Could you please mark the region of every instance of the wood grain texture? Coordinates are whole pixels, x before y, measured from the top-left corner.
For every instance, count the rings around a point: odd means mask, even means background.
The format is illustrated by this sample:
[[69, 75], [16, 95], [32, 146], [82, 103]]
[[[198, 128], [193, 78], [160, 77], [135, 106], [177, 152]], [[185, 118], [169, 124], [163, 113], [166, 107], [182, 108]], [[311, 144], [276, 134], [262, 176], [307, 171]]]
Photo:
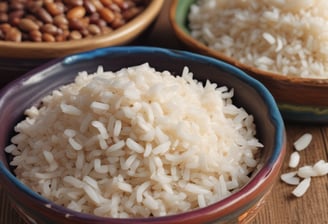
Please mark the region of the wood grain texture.
[[[294, 197], [291, 193], [294, 187], [286, 184], [278, 180], [263, 209], [259, 213], [252, 224], [272, 223], [273, 224], [291, 224], [303, 224], [318, 223], [323, 224], [328, 222], [328, 176], [312, 178], [310, 187], [303, 197], [299, 198]], [[288, 171], [297, 170], [288, 167], [288, 162], [290, 154], [294, 151], [293, 142], [304, 133], [310, 133], [313, 135], [313, 139], [308, 148], [300, 152], [301, 158], [299, 166], [300, 167], [304, 165], [311, 165], [322, 159], [327, 160], [328, 126], [312, 126], [306, 125], [286, 124], [287, 136], [288, 141], [286, 158], [282, 168], [281, 173], [290, 172]]]
[[[290, 195], [295, 186], [290, 186], [278, 180], [274, 186], [272, 191], [265, 204], [256, 217], [250, 224], [309, 224], [314, 223], [323, 224], [328, 223], [328, 176], [313, 178], [309, 189], [304, 196], [300, 198], [296, 198]], [[289, 156], [293, 151], [293, 142], [304, 133], [312, 133], [313, 139], [309, 147], [300, 153], [301, 157], [300, 166], [307, 165], [311, 165], [321, 159], [328, 160], [328, 125], [308, 125], [290, 124], [286, 123], [287, 137], [287, 154], [282, 168], [281, 173], [287, 172], [292, 170], [288, 165]], [[159, 18], [149, 31], [133, 44], [147, 45], [180, 49], [184, 49], [174, 36], [170, 29], [168, 21], [168, 9], [170, 1], [166, 0]], [[15, 212], [10, 205], [4, 193], [2, 192], [0, 186], [0, 224], [25, 224]]]

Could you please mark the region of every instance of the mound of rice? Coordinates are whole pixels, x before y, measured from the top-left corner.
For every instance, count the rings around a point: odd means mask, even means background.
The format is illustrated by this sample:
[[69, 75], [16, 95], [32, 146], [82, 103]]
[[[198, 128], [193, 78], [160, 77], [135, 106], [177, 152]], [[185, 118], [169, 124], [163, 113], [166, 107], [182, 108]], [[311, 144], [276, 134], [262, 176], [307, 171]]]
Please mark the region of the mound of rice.
[[260, 69], [274, 72], [289, 76], [293, 76], [315, 78], [328, 78], [328, 1], [324, 0], [251, 0], [247, 1], [243, 0], [198, 0], [196, 4], [192, 5], [189, 15], [190, 28], [192, 36], [202, 42], [210, 48], [222, 53], [241, 62], [242, 63], [255, 66]]
[[35, 191], [56, 203], [77, 211], [108, 217], [138, 217], [161, 216], [183, 212], [208, 205], [228, 196], [249, 181], [251, 172], [257, 167], [259, 151], [262, 145], [255, 136], [256, 130], [252, 115], [232, 104], [233, 90], [223, 86], [219, 87], [207, 81], [205, 85], [195, 80], [186, 66], [181, 75], [176, 77], [167, 71], [160, 72], [146, 64], [121, 69], [116, 72], [104, 71], [100, 66], [95, 74], [79, 73], [73, 83], [64, 86], [43, 98], [40, 108], [34, 106], [26, 110], [26, 119], [17, 124], [15, 128], [16, 134], [11, 140], [11, 144], [6, 147], [6, 152], [14, 155], [11, 165], [16, 166], [15, 173], [20, 180]]

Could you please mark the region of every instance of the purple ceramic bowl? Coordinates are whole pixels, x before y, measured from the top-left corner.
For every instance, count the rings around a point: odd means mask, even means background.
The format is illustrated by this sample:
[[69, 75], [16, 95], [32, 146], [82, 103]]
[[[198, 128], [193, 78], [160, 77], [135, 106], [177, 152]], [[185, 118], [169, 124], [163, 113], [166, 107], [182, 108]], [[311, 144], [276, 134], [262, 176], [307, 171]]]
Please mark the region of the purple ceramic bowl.
[[[187, 52], [149, 47], [111, 47], [65, 57], [61, 59], [52, 61], [30, 72], [11, 83], [1, 90], [0, 95], [0, 183], [19, 214], [29, 223], [65, 223], [69, 224], [76, 223], [84, 224], [127, 223], [176, 223], [244, 223], [253, 218], [277, 179], [286, 149], [286, 142], [284, 124], [274, 99], [265, 87], [259, 82], [235, 67], [215, 59]], [[85, 70], [89, 72], [95, 71], [99, 64], [104, 65], [105, 70], [117, 70], [124, 67], [140, 64], [147, 62], [157, 70], [168, 70], [172, 73], [180, 73], [184, 66], [188, 66], [193, 73], [195, 78], [201, 81], [208, 79], [213, 82], [230, 87], [235, 89], [234, 103], [245, 108], [248, 112], [254, 116], [257, 127], [257, 138], [264, 144], [260, 161], [262, 168], [254, 173], [249, 183], [237, 192], [222, 200], [207, 207], [171, 216], [146, 218], [128, 219], [104, 218], [76, 212], [55, 204], [36, 193], [20, 182], [14, 175], [11, 168], [8, 164], [9, 158], [4, 149], [13, 133], [13, 128], [16, 123], [23, 118], [23, 111], [56, 88], [67, 83], [72, 82], [77, 72]]]

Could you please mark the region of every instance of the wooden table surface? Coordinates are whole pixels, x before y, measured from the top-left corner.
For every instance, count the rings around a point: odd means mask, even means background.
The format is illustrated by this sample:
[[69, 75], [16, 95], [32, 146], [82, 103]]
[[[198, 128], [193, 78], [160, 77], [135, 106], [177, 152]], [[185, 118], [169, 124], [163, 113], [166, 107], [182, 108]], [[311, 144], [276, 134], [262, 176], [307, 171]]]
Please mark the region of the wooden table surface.
[[[310, 187], [303, 197], [299, 198], [295, 198], [291, 194], [294, 187], [284, 183], [279, 180], [275, 185], [271, 194], [267, 199], [265, 204], [251, 224], [321, 224], [328, 223], [328, 175], [321, 177], [316, 177], [312, 179]], [[293, 150], [293, 142], [304, 133], [312, 133], [313, 139], [309, 147], [300, 153], [301, 157], [300, 166], [305, 165], [310, 165], [321, 159], [328, 160], [327, 156], [328, 150], [328, 125], [292, 124], [286, 122], [287, 141], [287, 154], [281, 172], [282, 173], [293, 170], [288, 167], [288, 160], [290, 155]], [[152, 27], [148, 30], [137, 40], [131, 44], [138, 44], [179, 49], [184, 49], [182, 45], [178, 42], [173, 33], [170, 26], [168, 16], [168, 11], [171, 0], [165, 0], [163, 8], [159, 17]], [[10, 205], [5, 194], [1, 189], [1, 182], [0, 185], [0, 224], [24, 224]], [[0, 70], [0, 75], [6, 79], [5, 82], [9, 81], [10, 77], [15, 77], [7, 74]], [[5, 83], [2, 78], [2, 84]]]

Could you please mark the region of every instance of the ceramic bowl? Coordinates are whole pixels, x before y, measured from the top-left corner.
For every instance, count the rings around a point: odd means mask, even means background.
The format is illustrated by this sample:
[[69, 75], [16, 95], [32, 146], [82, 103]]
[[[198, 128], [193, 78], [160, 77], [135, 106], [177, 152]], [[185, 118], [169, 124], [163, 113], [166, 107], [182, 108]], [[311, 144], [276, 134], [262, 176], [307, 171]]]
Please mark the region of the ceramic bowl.
[[216, 58], [232, 64], [241, 69], [261, 82], [268, 88], [276, 100], [284, 119], [287, 121], [319, 123], [324, 122], [328, 122], [328, 79], [318, 79], [306, 78], [290, 77], [284, 76], [276, 73], [265, 71], [249, 65], [240, 62], [208, 47], [204, 44], [192, 37], [188, 25], [188, 15], [190, 6], [197, 1], [195, 0], [173, 0], [170, 9], [170, 22], [175, 33], [179, 40], [190, 50]]
[[[188, 52], [151, 47], [125, 46], [127, 47], [110, 47], [69, 56], [46, 63], [7, 85], [0, 93], [0, 182], [4, 190], [9, 197], [17, 211], [28, 223], [79, 223], [83, 224], [90, 223], [161, 223], [165, 224], [192, 223], [245, 223], [253, 218], [269, 193], [278, 177], [285, 153], [286, 147], [285, 130], [283, 121], [274, 99], [267, 89], [259, 82], [233, 66], [218, 60], [208, 57]], [[95, 72], [98, 65], [103, 65], [105, 70], [115, 71], [121, 68], [141, 64], [147, 62], [158, 71], [168, 70], [173, 74], [181, 74], [185, 65], [193, 72], [195, 80], [204, 81], [209, 80], [220, 86], [224, 85], [235, 89], [234, 104], [245, 108], [247, 112], [253, 115], [257, 130], [257, 137], [264, 145], [260, 157], [260, 168], [252, 174], [250, 181], [239, 190], [228, 197], [209, 206], [180, 214], [162, 217], [127, 219], [103, 218], [72, 211], [49, 201], [31, 190], [16, 178], [8, 164], [9, 157], [4, 151], [4, 147], [8, 144], [13, 132], [14, 125], [22, 119], [24, 110], [58, 87], [71, 82], [79, 71]]]
[[24, 73], [52, 59], [65, 56], [71, 54], [104, 47], [123, 45], [127, 44], [134, 40], [144, 33], [145, 30], [150, 27], [153, 22], [157, 17], [165, 0], [150, 0], [145, 9], [136, 17], [121, 27], [109, 33], [96, 36], [90, 38], [86, 38], [78, 40], [61, 42], [21, 42], [19, 43], [7, 41], [0, 41], [0, 73], [8, 80], [12, 80], [11, 76], [15, 78]]

